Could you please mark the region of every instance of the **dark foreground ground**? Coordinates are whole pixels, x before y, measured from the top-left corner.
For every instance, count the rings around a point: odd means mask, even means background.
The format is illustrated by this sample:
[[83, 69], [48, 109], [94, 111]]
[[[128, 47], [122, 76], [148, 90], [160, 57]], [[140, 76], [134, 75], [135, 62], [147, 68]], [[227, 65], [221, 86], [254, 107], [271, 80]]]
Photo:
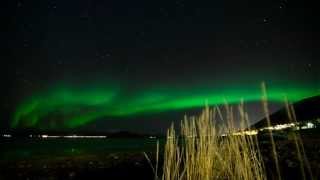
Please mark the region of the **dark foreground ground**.
[[112, 154], [101, 155], [99, 156], [91, 155], [79, 157], [60, 157], [53, 159], [25, 160], [21, 160], [13, 162], [6, 162], [1, 165], [1, 178], [6, 179], [52, 179], [123, 179], [152, 179], [153, 175], [152, 170], [142, 154], [140, 153], [110, 153]]
[[119, 179], [152, 179], [153, 173], [151, 168], [143, 153], [145, 152], [154, 158], [153, 152], [156, 148], [156, 140], [143, 138], [139, 139], [138, 138], [126, 139], [121, 138], [119, 139], [52, 139], [48, 140], [34, 139], [2, 139], [0, 153], [0, 180], [5, 179], [40, 179]]
[[[145, 151], [149, 154], [151, 158], [155, 156], [154, 152], [155, 148], [155, 141], [144, 143], [149, 140], [124, 140], [122, 143], [128, 143], [119, 148], [119, 144], [111, 143], [119, 149], [100, 149], [99, 147], [93, 151], [87, 150], [82, 151], [72, 147], [70, 152], [56, 153], [56, 150], [52, 151], [48, 150], [52, 155], [44, 153], [40, 154], [44, 149], [38, 151], [33, 149], [32, 153], [37, 152], [37, 154], [26, 154], [16, 157], [9, 157], [19, 152], [11, 152], [3, 153], [0, 162], [0, 179], [77, 179], [153, 179], [153, 172], [142, 152]], [[276, 142], [279, 161], [283, 179], [302, 179], [302, 175], [300, 166], [300, 162], [297, 157], [297, 153], [294, 142], [289, 140], [278, 139]], [[320, 178], [320, 139], [313, 137], [304, 137], [304, 148], [315, 180]], [[269, 179], [272, 179], [275, 172], [272, 155], [271, 146], [268, 141], [261, 141], [260, 147], [268, 173]], [[13, 147], [22, 149], [29, 147], [16, 145]], [[130, 147], [136, 145], [134, 149], [129, 151], [125, 149]], [[100, 146], [98, 143], [90, 146]], [[305, 163], [305, 171], [308, 172]], [[65, 143], [64, 148], [68, 149]], [[311, 178], [307, 174], [307, 179]], [[117, 143], [121, 144], [121, 140]]]
[[[277, 153], [279, 161], [279, 165], [282, 179], [303, 179], [302, 171], [300, 166], [301, 162], [298, 157], [298, 151], [296, 150], [296, 146], [293, 141], [279, 140], [276, 143]], [[307, 161], [302, 160], [303, 168], [305, 172], [306, 179], [311, 179], [310, 174], [310, 169], [314, 179], [320, 179], [320, 139], [311, 139], [304, 141], [304, 148], [306, 156]], [[276, 171], [275, 164], [273, 158], [271, 145], [268, 143], [260, 145], [261, 151], [265, 165], [268, 175], [268, 179], [277, 179], [275, 175], [276, 175]], [[309, 165], [309, 170], [308, 168]]]

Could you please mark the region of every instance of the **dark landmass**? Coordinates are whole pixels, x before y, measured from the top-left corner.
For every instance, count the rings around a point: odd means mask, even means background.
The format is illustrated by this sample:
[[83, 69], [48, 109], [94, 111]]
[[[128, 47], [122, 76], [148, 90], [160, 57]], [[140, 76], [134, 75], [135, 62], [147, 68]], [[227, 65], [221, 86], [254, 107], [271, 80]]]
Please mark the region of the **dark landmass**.
[[[320, 96], [315, 96], [300, 101], [293, 104], [292, 104], [294, 108], [297, 121], [301, 122], [306, 121], [315, 120], [319, 118], [320, 118]], [[273, 125], [289, 123], [290, 121], [288, 117], [286, 108], [285, 107], [270, 115], [270, 121], [271, 125]], [[268, 119], [264, 118], [252, 126], [254, 128], [260, 128], [268, 126], [267, 120]]]
[[[296, 179], [303, 179], [302, 173], [300, 166], [301, 162], [298, 158], [298, 152], [295, 145], [294, 141], [290, 140], [283, 140], [277, 139], [279, 140], [275, 140], [277, 153], [282, 179], [291, 179], [289, 180]], [[303, 166], [306, 174], [306, 179], [312, 179], [309, 175], [307, 166], [309, 165], [311, 169], [312, 174], [315, 179], [320, 179], [320, 142], [319, 137], [316, 139], [303, 139], [303, 143], [306, 156], [307, 162], [303, 162]], [[272, 155], [272, 147], [269, 141], [260, 142], [260, 148], [262, 156], [264, 162], [268, 177], [268, 179], [277, 179], [276, 174], [276, 170], [273, 156]]]
[[126, 153], [122, 152], [120, 153], [90, 154], [78, 156], [64, 156], [41, 158], [36, 158], [24, 159], [13, 161], [1, 161], [0, 166], [0, 179], [73, 179], [153, 179], [153, 171], [142, 153]]

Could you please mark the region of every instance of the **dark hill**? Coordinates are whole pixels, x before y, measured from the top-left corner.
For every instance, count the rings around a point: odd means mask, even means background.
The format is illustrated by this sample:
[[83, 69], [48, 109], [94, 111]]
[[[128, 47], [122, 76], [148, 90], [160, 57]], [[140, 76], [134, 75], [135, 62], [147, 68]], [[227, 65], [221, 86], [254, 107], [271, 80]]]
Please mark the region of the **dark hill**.
[[[297, 119], [297, 121], [303, 121], [312, 120], [320, 118], [320, 96], [315, 96], [313, 97], [307, 98], [297, 102], [293, 104], [293, 105]], [[286, 108], [285, 107], [270, 115], [271, 126], [272, 125], [282, 124], [290, 122], [288, 117]], [[267, 122], [266, 118], [264, 118], [252, 126], [254, 128], [258, 128], [265, 127], [267, 126]]]

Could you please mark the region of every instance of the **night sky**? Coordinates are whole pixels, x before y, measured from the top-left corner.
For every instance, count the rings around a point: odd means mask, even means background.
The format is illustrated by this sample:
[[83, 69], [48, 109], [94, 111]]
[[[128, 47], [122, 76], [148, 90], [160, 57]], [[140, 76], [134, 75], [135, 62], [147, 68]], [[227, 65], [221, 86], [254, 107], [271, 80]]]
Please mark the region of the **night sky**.
[[108, 131], [127, 130], [141, 132], [163, 132], [171, 122], [182, 119], [185, 113], [190, 114], [203, 107], [206, 101], [211, 105], [221, 105], [226, 100], [231, 104], [236, 103], [242, 98], [247, 102], [253, 121], [260, 119], [262, 114], [258, 109], [260, 97], [260, 82], [267, 82], [271, 107], [279, 107], [285, 94], [293, 101], [320, 94], [319, 11], [311, 1], [283, 0], [226, 0], [204, 1], [172, 0], [151, 1], [97, 0], [27, 0], [25, 1], [10, 1], [7, 8], [2, 12], [2, 16], [7, 18], [7, 28], [4, 29], [2, 47], [6, 51], [1, 59], [2, 96], [0, 126], [2, 130], [22, 129], [57, 130], [86, 130], [103, 132]]

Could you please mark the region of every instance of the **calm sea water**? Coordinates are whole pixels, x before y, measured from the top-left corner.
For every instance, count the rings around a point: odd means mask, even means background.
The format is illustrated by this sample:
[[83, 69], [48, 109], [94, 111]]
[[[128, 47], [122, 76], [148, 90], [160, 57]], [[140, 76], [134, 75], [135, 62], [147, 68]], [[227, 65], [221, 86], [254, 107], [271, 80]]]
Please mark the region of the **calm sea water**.
[[[157, 139], [139, 138], [133, 139], [113, 138], [107, 138], [103, 139], [45, 139], [9, 139], [1, 140], [0, 145], [1, 146], [0, 153], [0, 160], [11, 160], [18, 159], [46, 157], [50, 156], [51, 157], [81, 155], [110, 153], [117, 152], [148, 152], [155, 151], [156, 147]], [[164, 144], [164, 139], [159, 139], [160, 144]]]

